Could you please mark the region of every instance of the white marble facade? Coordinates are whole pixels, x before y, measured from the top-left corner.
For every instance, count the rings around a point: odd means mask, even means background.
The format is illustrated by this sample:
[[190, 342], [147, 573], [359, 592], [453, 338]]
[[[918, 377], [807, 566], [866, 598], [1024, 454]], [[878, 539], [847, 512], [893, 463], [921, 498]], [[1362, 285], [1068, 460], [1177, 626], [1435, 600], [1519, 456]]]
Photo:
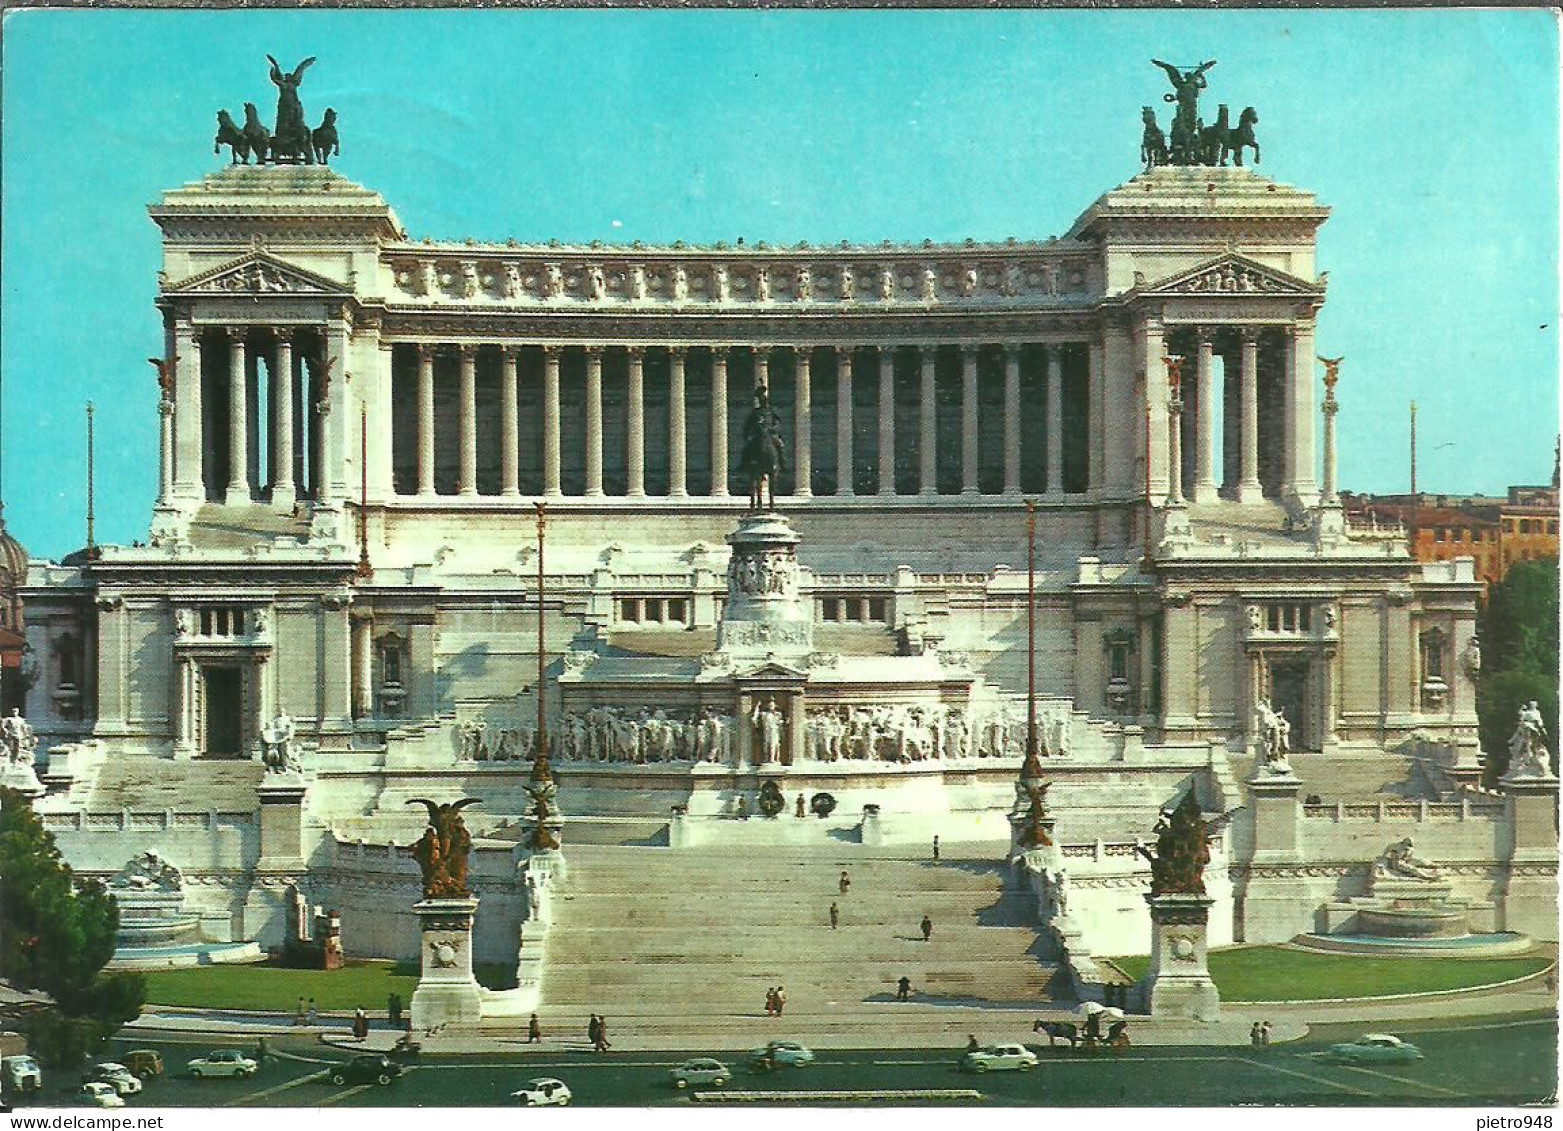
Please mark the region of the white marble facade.
[[[1314, 235], [1329, 213], [1312, 195], [1241, 169], [1155, 169], [1101, 196], [1060, 238], [986, 245], [629, 247], [414, 242], [382, 198], [325, 168], [235, 167], [166, 193], [150, 210], [165, 242], [157, 303], [167, 335], [158, 500], [147, 546], [109, 547], [91, 564], [33, 563], [26, 592], [29, 640], [41, 664], [25, 712], [44, 748], [91, 749], [96, 763], [258, 757], [265, 725], [290, 717], [314, 829], [373, 810], [384, 770], [494, 775], [487, 794], [502, 813], [534, 727], [538, 617], [533, 502], [548, 506], [545, 692], [567, 813], [660, 812], [722, 758], [700, 756], [701, 721], [747, 719], [772, 700], [787, 709], [780, 772], [836, 781], [843, 799], [1003, 811], [1019, 750], [978, 730], [1026, 685], [1025, 498], [1037, 500], [1036, 686], [1071, 758], [1144, 766], [1148, 814], [1181, 775], [1254, 747], [1258, 702], [1285, 709], [1294, 753], [1372, 756], [1428, 750], [1467, 773], [1477, 759], [1474, 681], [1457, 658], [1473, 635], [1478, 587], [1468, 563], [1415, 564], [1402, 541], [1342, 529], [1333, 511], [1334, 466], [1320, 466], [1314, 324], [1326, 287], [1314, 264]], [[807, 611], [811, 652], [714, 698], [698, 689], [728, 591], [729, 536], [746, 504], [732, 472], [753, 387], [763, 381], [783, 422], [789, 459], [777, 502], [801, 540], [789, 584]], [[875, 711], [894, 713], [896, 757], [832, 757]], [[924, 661], [916, 696], [875, 684], [879, 658]], [[597, 757], [589, 735], [644, 716], [628, 755]], [[691, 693], [668, 701], [633, 698], [688, 669]], [[654, 795], [623, 784], [630, 767], [658, 777]], [[810, 703], [809, 682], [837, 688], [829, 703]], [[1181, 386], [1169, 386], [1167, 355], [1183, 357]]]

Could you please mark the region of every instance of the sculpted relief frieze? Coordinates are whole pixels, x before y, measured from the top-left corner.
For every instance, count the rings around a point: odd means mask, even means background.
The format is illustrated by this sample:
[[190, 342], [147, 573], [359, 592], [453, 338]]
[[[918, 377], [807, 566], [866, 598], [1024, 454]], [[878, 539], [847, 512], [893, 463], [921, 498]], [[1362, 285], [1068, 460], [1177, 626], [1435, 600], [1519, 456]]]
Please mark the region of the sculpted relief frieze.
[[999, 304], [1066, 302], [1092, 297], [1091, 261], [1083, 255], [949, 258], [938, 256], [923, 260], [889, 259], [800, 257], [752, 258], [752, 253], [658, 261], [654, 254], [641, 260], [562, 249], [558, 255], [468, 256], [440, 251], [392, 253], [388, 263], [396, 297], [437, 302], [485, 301], [518, 304], [695, 304], [724, 307], [866, 304]]

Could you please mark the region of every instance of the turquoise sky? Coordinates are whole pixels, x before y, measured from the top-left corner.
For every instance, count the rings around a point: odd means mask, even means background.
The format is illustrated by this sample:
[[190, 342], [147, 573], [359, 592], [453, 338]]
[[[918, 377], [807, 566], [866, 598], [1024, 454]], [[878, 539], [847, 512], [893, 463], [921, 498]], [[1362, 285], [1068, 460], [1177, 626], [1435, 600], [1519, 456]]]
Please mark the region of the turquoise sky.
[[98, 403], [98, 539], [125, 542], [145, 536], [157, 475], [155, 385], [146, 358], [162, 349], [154, 297], [159, 249], [146, 204], [227, 161], [211, 154], [214, 110], [255, 101], [269, 122], [276, 101], [263, 58], [319, 56], [300, 93], [311, 122], [327, 104], [338, 110], [344, 174], [382, 193], [415, 238], [800, 241], [1040, 238], [1061, 233], [1096, 196], [1136, 173], [1140, 106], [1159, 101], [1167, 80], [1147, 62], [1153, 55], [1182, 63], [1217, 57], [1207, 101], [1258, 107], [1265, 174], [1314, 191], [1335, 213], [1320, 235], [1319, 262], [1331, 280], [1318, 338], [1320, 352], [1346, 355], [1340, 389], [1342, 486], [1371, 490], [1405, 489], [1408, 401], [1420, 404], [1421, 483], [1433, 491], [1492, 491], [1550, 476], [1558, 397], [1558, 35], [1547, 11], [1256, 12], [11, 12], [3, 24], [3, 484], [8, 526], [36, 555], [57, 556], [84, 542], [84, 401]]

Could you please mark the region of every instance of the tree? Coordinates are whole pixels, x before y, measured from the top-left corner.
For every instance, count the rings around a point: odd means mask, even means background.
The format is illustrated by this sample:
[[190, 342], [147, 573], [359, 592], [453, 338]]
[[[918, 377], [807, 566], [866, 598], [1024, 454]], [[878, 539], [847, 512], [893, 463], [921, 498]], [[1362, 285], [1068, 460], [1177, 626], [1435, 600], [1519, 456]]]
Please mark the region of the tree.
[[25, 797], [12, 790], [0, 789], [0, 976], [18, 989], [39, 989], [54, 999], [58, 1012], [39, 1015], [32, 1027], [39, 1050], [57, 1063], [75, 1063], [97, 1047], [115, 1029], [138, 1016], [145, 997], [145, 980], [141, 975], [102, 972], [113, 954], [120, 913], [114, 899], [97, 880], [76, 885], [75, 877]]
[[1487, 755], [1486, 774], [1489, 784], [1495, 784], [1508, 767], [1508, 742], [1516, 724], [1519, 708], [1533, 700], [1538, 703], [1548, 727], [1550, 750], [1557, 753], [1559, 649], [1559, 573], [1557, 559], [1519, 562], [1510, 569], [1502, 582], [1491, 588], [1479, 622], [1483, 667], [1477, 690], [1477, 706], [1482, 746]]

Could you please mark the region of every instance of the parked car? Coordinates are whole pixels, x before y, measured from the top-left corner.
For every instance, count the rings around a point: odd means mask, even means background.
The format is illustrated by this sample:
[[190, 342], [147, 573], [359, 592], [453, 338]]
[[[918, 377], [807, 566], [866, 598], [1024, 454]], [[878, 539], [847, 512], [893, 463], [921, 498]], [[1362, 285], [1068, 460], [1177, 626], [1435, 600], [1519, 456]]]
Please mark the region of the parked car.
[[1033, 1051], [1020, 1044], [1000, 1044], [989, 1046], [966, 1053], [962, 1061], [962, 1066], [970, 1071], [983, 1072], [998, 1070], [1009, 1070], [1028, 1071], [1037, 1066], [1038, 1058]]
[[512, 1098], [520, 1099], [525, 1106], [565, 1106], [571, 1102], [572, 1094], [567, 1085], [557, 1079], [549, 1078], [535, 1078], [526, 1082], [522, 1088], [512, 1093]]
[[143, 1081], [162, 1074], [164, 1070], [163, 1059], [158, 1051], [149, 1049], [138, 1049], [126, 1053], [122, 1061], [125, 1067]]
[[22, 1093], [39, 1091], [42, 1087], [42, 1073], [36, 1061], [29, 1055], [6, 1056], [0, 1063], [0, 1086], [8, 1093]]
[[1350, 1062], [1372, 1062], [1389, 1063], [1421, 1060], [1424, 1056], [1417, 1047], [1389, 1034], [1370, 1033], [1355, 1041], [1332, 1044], [1329, 1054], [1332, 1059]]
[[189, 1061], [188, 1067], [190, 1074], [195, 1077], [217, 1077], [221, 1076], [244, 1077], [253, 1075], [257, 1070], [256, 1062], [235, 1049], [219, 1049], [212, 1052], [205, 1057]]
[[107, 1083], [115, 1089], [116, 1093], [122, 1097], [141, 1092], [143, 1087], [141, 1080], [132, 1073], [125, 1065], [115, 1062], [104, 1062], [97, 1064], [93, 1072], [93, 1080]]
[[722, 1087], [732, 1079], [731, 1070], [722, 1062], [708, 1058], [698, 1058], [689, 1060], [669, 1071], [676, 1087], [682, 1089], [691, 1084]]
[[325, 1074], [333, 1085], [377, 1083], [382, 1086], [388, 1085], [403, 1074], [403, 1067], [383, 1054], [363, 1054], [328, 1070]]
[[120, 1108], [125, 1106], [125, 1102], [111, 1084], [99, 1081], [90, 1081], [81, 1085], [80, 1094], [83, 1101], [90, 1106], [102, 1108]]
[[812, 1051], [797, 1043], [784, 1041], [771, 1041], [767, 1045], [750, 1050], [750, 1067], [756, 1071], [768, 1071], [790, 1065], [796, 1067], [806, 1066], [814, 1061], [815, 1056]]

